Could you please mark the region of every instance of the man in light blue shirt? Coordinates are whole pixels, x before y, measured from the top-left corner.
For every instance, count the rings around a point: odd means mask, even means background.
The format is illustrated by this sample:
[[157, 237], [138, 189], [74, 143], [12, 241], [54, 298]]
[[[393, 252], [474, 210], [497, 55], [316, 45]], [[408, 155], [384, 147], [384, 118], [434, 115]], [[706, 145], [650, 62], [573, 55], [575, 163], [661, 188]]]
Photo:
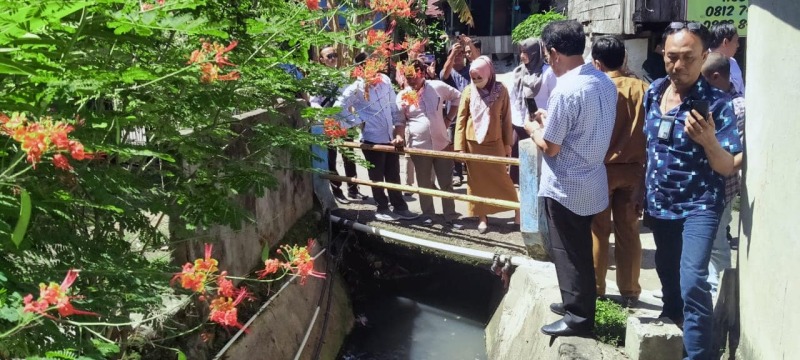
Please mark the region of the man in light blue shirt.
[[[391, 145], [395, 137], [395, 131], [394, 127], [400, 123], [400, 118], [395, 104], [396, 94], [391, 84], [389, 77], [384, 74], [378, 74], [376, 78], [370, 79], [359, 78], [353, 83], [345, 88], [334, 106], [341, 106], [340, 120], [349, 124], [364, 124], [362, 135], [362, 142], [366, 144]], [[394, 190], [388, 190], [388, 199], [384, 188], [372, 187], [373, 196], [377, 204], [376, 220], [391, 221], [402, 219], [409, 220], [417, 218], [418, 214], [410, 212], [401, 192]], [[377, 182], [384, 182], [400, 184], [400, 167], [398, 154], [368, 150], [363, 150], [365, 159], [374, 165], [368, 171], [370, 180]], [[390, 209], [389, 203], [394, 209]]]
[[544, 154], [539, 196], [544, 197], [551, 256], [555, 265], [563, 302], [550, 305], [551, 310], [564, 318], [541, 328], [542, 333], [553, 336], [584, 336], [590, 334], [594, 326], [596, 290], [593, 262], [591, 224], [593, 216], [608, 207], [608, 191], [606, 169], [604, 162], [615, 121], [617, 97], [616, 87], [609, 77], [590, 64], [584, 64], [582, 54], [585, 47], [585, 35], [581, 24], [573, 20], [550, 22], [544, 29], [542, 36], [545, 58], [558, 78], [557, 84], [550, 96], [547, 112], [540, 110], [532, 121], [527, 121], [524, 127]]

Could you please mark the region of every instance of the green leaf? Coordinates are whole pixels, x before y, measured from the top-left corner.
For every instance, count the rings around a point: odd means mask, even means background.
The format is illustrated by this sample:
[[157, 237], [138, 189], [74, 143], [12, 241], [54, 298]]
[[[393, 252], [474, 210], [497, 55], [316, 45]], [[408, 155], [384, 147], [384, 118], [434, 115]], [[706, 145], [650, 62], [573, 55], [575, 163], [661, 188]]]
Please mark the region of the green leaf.
[[122, 75], [122, 81], [126, 83], [133, 83], [140, 80], [150, 80], [155, 78], [155, 76], [146, 70], [139, 67], [131, 67], [126, 70]]
[[175, 348], [171, 348], [177, 353], [177, 360], [187, 360], [187, 358], [185, 354], [179, 349]]
[[120, 350], [119, 346], [115, 343], [109, 343], [109, 342], [97, 339], [92, 339], [92, 342], [95, 347], [103, 356], [103, 357], [108, 358], [112, 355], [119, 354]]
[[32, 75], [36, 72], [34, 70], [10, 59], [0, 57], [0, 74], [23, 75]]
[[21, 189], [20, 195], [21, 197], [20, 211], [20, 215], [17, 223], [11, 238], [13, 243], [19, 248], [20, 244], [21, 244], [27, 230], [31, 215], [32, 205], [29, 193], [25, 189]]
[[3, 307], [1, 308], [0, 309], [0, 319], [2, 319], [13, 323], [18, 321], [20, 318], [20, 313], [19, 308]]
[[137, 156], [154, 157], [170, 162], [175, 162], [175, 159], [171, 156], [167, 154], [157, 152], [145, 149], [126, 149], [118, 151], [121, 154], [132, 156]]

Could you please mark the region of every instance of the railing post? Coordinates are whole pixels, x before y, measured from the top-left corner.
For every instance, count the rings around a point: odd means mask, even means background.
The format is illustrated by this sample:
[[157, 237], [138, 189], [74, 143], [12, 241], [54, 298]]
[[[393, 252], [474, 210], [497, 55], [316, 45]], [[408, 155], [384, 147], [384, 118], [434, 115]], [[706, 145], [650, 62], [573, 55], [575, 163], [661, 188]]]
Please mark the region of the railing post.
[[547, 239], [547, 225], [542, 201], [538, 196], [538, 191], [540, 176], [540, 157], [538, 149], [530, 138], [519, 142], [520, 178], [519, 188], [520, 192], [521, 234], [529, 255], [534, 259], [542, 261], [550, 261], [549, 252], [549, 243]]
[[[318, 145], [312, 145], [312, 150], [314, 157], [312, 160], [312, 167], [316, 170], [312, 176], [313, 189], [315, 194], [321, 203], [323, 210], [331, 209], [337, 207], [331, 191], [329, 180], [320, 177], [320, 173], [328, 173], [328, 148]], [[323, 125], [311, 125], [311, 133], [314, 135], [322, 135], [324, 130]]]

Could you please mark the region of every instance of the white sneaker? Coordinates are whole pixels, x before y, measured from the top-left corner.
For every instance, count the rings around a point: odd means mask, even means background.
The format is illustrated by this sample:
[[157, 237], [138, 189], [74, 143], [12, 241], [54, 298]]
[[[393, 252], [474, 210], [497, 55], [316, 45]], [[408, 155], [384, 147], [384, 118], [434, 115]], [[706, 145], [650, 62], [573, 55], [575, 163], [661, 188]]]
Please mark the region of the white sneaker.
[[378, 220], [383, 221], [396, 221], [402, 218], [398, 215], [390, 211], [386, 210], [384, 211], [380, 211], [375, 214], [375, 218]]

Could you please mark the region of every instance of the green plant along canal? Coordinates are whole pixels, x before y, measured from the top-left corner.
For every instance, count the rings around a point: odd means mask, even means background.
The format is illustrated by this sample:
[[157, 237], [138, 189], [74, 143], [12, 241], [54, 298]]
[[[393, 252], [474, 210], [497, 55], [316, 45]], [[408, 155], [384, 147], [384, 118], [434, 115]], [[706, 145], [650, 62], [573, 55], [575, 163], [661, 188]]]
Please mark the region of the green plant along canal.
[[352, 360], [393, 359], [487, 359], [484, 334], [484, 328], [499, 303], [502, 293], [500, 278], [489, 272], [488, 265], [468, 265], [384, 242], [376, 238], [358, 240], [348, 244], [341, 267], [351, 293], [356, 323], [340, 353], [340, 359]]

